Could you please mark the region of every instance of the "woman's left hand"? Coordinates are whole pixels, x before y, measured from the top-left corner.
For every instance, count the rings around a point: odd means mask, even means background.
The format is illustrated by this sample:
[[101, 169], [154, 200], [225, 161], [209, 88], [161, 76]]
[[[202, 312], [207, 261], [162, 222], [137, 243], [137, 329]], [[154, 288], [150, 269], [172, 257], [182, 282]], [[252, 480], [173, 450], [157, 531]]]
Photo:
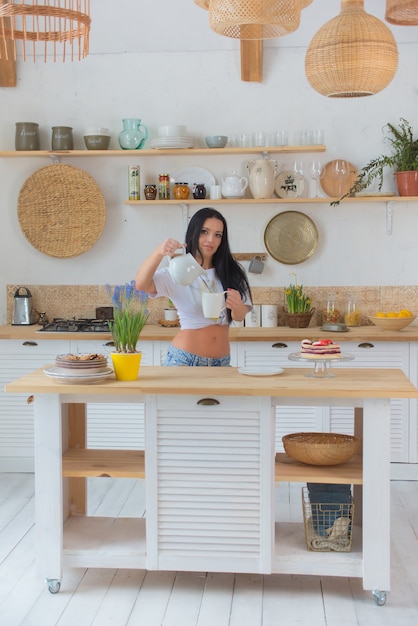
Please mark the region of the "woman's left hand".
[[236, 290], [232, 289], [228, 289], [227, 291], [225, 303], [227, 308], [231, 310], [232, 318], [236, 321], [242, 321], [249, 309], [242, 301], [240, 293]]

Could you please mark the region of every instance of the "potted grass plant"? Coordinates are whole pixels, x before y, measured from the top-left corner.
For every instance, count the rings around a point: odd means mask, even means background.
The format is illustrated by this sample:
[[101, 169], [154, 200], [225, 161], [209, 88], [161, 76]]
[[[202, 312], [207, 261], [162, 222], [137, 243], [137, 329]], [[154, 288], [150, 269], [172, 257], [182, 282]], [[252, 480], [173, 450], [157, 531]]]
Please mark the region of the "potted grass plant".
[[285, 297], [286, 323], [289, 327], [296, 328], [303, 328], [308, 327], [316, 308], [311, 308], [311, 298], [304, 292], [303, 285], [297, 284], [297, 278], [295, 274], [295, 282], [284, 288]]

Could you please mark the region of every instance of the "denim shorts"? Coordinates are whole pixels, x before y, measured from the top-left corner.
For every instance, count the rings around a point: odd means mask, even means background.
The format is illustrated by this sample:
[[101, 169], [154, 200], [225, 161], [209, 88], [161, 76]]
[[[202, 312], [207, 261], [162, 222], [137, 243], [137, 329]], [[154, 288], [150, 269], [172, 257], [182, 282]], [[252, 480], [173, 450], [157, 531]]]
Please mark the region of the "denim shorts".
[[217, 366], [219, 367], [230, 366], [230, 355], [218, 358], [205, 357], [193, 354], [182, 350], [170, 344], [163, 366]]

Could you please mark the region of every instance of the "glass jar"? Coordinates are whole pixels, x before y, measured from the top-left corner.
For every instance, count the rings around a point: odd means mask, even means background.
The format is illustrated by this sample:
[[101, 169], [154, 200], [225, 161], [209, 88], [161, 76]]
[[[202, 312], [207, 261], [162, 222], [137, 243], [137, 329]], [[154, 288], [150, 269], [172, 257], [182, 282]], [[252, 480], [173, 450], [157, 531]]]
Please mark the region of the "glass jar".
[[326, 303], [323, 309], [323, 323], [335, 323], [340, 321], [340, 309], [336, 297], [334, 293], [329, 293], [327, 297]]
[[346, 310], [344, 318], [345, 324], [350, 327], [356, 327], [361, 326], [361, 311], [357, 303], [355, 294], [350, 294], [348, 298], [347, 303]]
[[176, 182], [174, 185], [173, 189], [174, 195], [176, 199], [188, 199], [190, 193], [190, 189], [187, 183], [185, 182]]

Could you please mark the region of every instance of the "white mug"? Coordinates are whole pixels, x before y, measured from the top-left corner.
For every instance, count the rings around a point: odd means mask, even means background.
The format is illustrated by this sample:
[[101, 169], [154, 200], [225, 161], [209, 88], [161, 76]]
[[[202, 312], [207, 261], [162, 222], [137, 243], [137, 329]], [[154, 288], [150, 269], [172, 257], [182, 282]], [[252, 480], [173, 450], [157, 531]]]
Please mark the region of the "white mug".
[[277, 327], [277, 305], [266, 304], [261, 306], [261, 327]]
[[174, 257], [170, 260], [168, 268], [173, 279], [177, 284], [184, 285], [190, 285], [199, 275], [205, 275], [205, 271], [197, 262], [190, 252], [186, 254], [184, 248], [182, 248], [182, 255]]
[[221, 192], [222, 188], [221, 185], [213, 185], [211, 186], [210, 187], [210, 199], [220, 199], [222, 198], [222, 194]]
[[245, 319], [245, 326], [248, 327], [259, 327], [260, 325], [260, 305], [253, 305], [252, 311], [246, 314]]
[[205, 317], [210, 319], [217, 320], [225, 306], [225, 299], [224, 295], [228, 292], [225, 291], [216, 293], [210, 292], [202, 292], [202, 303], [203, 313]]

